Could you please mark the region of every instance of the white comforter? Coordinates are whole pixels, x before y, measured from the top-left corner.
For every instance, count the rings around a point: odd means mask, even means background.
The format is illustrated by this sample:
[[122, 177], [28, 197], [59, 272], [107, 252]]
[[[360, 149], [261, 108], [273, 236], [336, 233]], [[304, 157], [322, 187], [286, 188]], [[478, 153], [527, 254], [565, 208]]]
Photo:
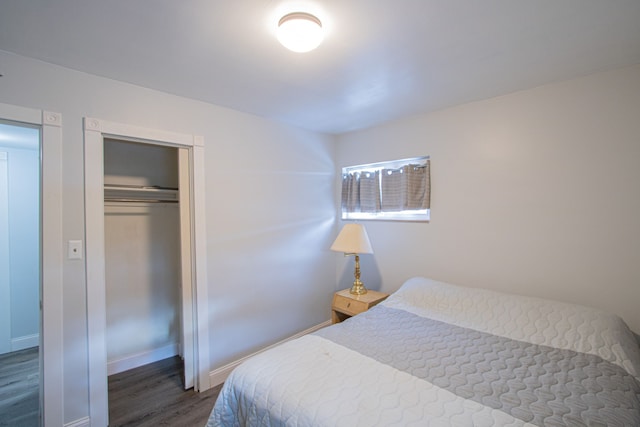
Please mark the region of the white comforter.
[[[449, 285], [422, 278], [410, 280], [376, 309], [315, 334], [291, 341], [252, 358], [236, 369], [227, 380], [209, 419], [208, 426], [483, 426], [582, 425], [605, 422], [609, 425], [623, 425], [640, 422], [640, 352], [632, 334], [619, 318], [578, 306]], [[595, 397], [604, 395], [602, 390], [588, 390], [603, 381], [598, 372], [589, 383], [582, 369], [616, 371], [608, 377], [625, 380], [612, 386], [625, 388], [620, 392], [613, 390], [603, 404]], [[536, 363], [540, 358], [555, 357], [560, 353], [571, 355], [579, 367], [563, 372], [543, 372], [565, 362]], [[541, 380], [541, 384], [526, 391], [518, 378], [500, 378], [519, 368], [525, 383]], [[560, 375], [570, 377], [569, 393], [552, 383]], [[453, 345], [447, 341], [451, 330], [460, 336]], [[510, 356], [500, 357], [507, 351], [530, 356], [521, 358]], [[407, 331], [404, 325], [419, 325], [420, 331]], [[380, 325], [389, 325], [390, 331], [379, 331]], [[609, 408], [603, 408], [613, 400], [622, 400]], [[378, 322], [377, 315], [389, 316]], [[427, 330], [422, 342], [417, 338]], [[500, 363], [513, 364], [513, 369]], [[558, 395], [548, 395], [556, 389]]]

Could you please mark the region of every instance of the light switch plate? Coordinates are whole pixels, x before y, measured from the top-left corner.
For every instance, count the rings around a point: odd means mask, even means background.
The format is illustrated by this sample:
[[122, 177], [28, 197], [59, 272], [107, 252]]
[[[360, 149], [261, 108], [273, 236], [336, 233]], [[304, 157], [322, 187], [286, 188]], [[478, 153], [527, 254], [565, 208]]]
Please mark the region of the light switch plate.
[[68, 259], [83, 259], [82, 241], [80, 240], [69, 240], [68, 243]]

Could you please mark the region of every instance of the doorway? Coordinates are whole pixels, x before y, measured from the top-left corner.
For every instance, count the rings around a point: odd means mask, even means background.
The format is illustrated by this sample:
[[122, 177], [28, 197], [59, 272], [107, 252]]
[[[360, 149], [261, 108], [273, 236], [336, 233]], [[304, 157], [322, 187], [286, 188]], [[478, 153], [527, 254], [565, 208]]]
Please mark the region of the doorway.
[[[5, 337], [3, 347], [7, 347], [6, 337], [9, 336], [9, 346], [15, 349], [20, 348], [27, 353], [37, 348], [37, 363], [29, 359], [37, 374], [36, 380], [39, 384], [36, 425], [63, 425], [63, 419], [62, 306], [62, 221], [62, 116], [57, 113], [0, 103], [0, 123], [38, 132], [37, 147], [38, 156], [36, 177], [38, 192], [37, 224], [35, 227], [38, 244], [35, 255], [27, 255], [36, 259], [37, 290], [30, 292], [36, 294], [37, 332], [23, 335], [27, 325], [11, 325], [7, 330], [6, 323], [2, 333]], [[17, 161], [18, 157], [5, 149], [2, 176], [9, 180], [12, 174], [10, 170], [12, 159]], [[2, 316], [15, 322], [18, 318], [11, 316], [10, 309], [2, 307]], [[2, 214], [5, 228], [12, 206], [3, 208]], [[11, 190], [12, 184], [4, 181], [0, 186], [7, 192]], [[9, 253], [6, 243], [7, 233], [3, 233], [5, 237], [2, 243], [5, 250], [5, 255]], [[6, 257], [2, 257], [5, 261], [3, 268], [6, 283]], [[28, 327], [35, 331], [32, 322], [28, 321]], [[1, 303], [8, 300], [3, 293]], [[13, 296], [23, 299], [18, 293]], [[9, 269], [13, 263], [9, 260]], [[17, 265], [16, 272], [21, 270]], [[6, 193], [4, 198], [10, 197]]]
[[[201, 137], [147, 129], [95, 119], [85, 118], [85, 200], [88, 326], [89, 338], [89, 410], [92, 425], [108, 426], [108, 403], [107, 380], [108, 371], [107, 348], [107, 306], [105, 249], [105, 194], [115, 191], [121, 194], [122, 188], [105, 187], [105, 143], [116, 141], [159, 149], [168, 148], [177, 152], [177, 169], [179, 212], [180, 296], [180, 350], [184, 360], [185, 388], [194, 388], [197, 392], [210, 388], [208, 365], [209, 350], [208, 345], [206, 260], [204, 214], [204, 145]], [[141, 193], [150, 193], [143, 188]]]
[[40, 334], [40, 127], [9, 122], [0, 122], [0, 373], [0, 423], [38, 426], [40, 418], [40, 386], [39, 382]]

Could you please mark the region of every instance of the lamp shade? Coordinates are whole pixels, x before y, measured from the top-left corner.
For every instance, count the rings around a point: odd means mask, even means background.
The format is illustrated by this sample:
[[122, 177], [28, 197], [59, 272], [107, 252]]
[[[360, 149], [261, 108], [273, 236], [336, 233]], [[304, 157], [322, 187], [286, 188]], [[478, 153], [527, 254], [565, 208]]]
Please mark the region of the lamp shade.
[[350, 223], [345, 225], [333, 243], [330, 249], [333, 251], [351, 254], [371, 254], [373, 252], [368, 235], [364, 226], [360, 224]]

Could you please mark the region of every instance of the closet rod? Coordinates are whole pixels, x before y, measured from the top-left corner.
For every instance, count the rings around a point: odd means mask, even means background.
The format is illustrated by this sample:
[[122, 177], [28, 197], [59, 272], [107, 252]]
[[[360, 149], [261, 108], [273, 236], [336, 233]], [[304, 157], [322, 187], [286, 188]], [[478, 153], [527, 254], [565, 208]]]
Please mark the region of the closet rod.
[[155, 186], [123, 185], [119, 184], [105, 184], [104, 189], [104, 200], [112, 202], [137, 203], [179, 203], [179, 193], [177, 188], [171, 188]]
[[138, 199], [132, 198], [133, 199], [111, 198], [105, 198], [104, 200], [105, 202], [130, 203], [179, 203], [179, 200], [156, 199], [146, 199], [142, 198]]
[[153, 191], [155, 190], [160, 191], [177, 191], [179, 188], [172, 187], [152, 186], [136, 185], [114, 184], [104, 184], [105, 189], [119, 189], [130, 190]]

